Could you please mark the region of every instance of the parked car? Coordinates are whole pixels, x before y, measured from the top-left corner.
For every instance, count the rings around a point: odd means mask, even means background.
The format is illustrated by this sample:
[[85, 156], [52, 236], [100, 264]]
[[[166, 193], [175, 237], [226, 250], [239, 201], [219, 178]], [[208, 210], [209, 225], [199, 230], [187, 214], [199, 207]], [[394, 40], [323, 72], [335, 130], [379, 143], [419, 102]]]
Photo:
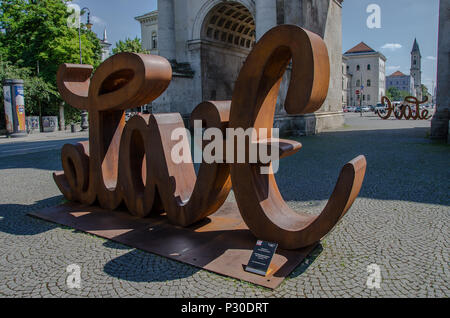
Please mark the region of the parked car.
[[343, 112], [345, 113], [352, 112], [354, 111], [354, 107], [352, 106], [346, 106], [343, 108]]
[[362, 109], [363, 112], [369, 112], [370, 111], [370, 107], [368, 106], [363, 106]]
[[378, 106], [378, 104], [375, 108], [374, 113], [377, 114], [385, 114], [386, 112], [386, 108], [383, 106]]
[[357, 106], [357, 108], [356, 106], [354, 112], [360, 113], [361, 111], [361, 107]]

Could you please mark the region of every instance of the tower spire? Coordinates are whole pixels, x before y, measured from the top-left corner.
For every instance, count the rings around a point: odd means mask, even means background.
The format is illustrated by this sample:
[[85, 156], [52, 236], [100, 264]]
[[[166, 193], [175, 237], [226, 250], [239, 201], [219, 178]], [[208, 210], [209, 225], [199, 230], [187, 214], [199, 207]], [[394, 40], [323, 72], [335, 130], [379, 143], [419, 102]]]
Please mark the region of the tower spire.
[[103, 37], [103, 42], [107, 43], [108, 42], [107, 39], [107, 31], [105, 26]]
[[417, 39], [415, 38], [412, 50], [412, 54], [414, 52], [420, 52], [420, 50], [419, 46], [417, 42]]
[[422, 85], [421, 74], [422, 76], [421, 67], [421, 55], [419, 46], [417, 42], [417, 39], [415, 38], [413, 46], [411, 53], [411, 71], [410, 75], [413, 77], [414, 81], [415, 94], [418, 99], [422, 101]]

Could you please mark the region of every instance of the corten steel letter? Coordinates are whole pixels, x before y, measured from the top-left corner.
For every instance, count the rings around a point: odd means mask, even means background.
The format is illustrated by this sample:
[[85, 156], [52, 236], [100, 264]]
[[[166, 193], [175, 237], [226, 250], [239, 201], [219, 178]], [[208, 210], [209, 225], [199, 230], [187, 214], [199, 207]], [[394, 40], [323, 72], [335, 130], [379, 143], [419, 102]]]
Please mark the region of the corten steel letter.
[[383, 104], [387, 104], [387, 115], [381, 115], [378, 111], [378, 115], [381, 119], [386, 120], [390, 118], [393, 112], [396, 119], [400, 120], [404, 117], [407, 120], [411, 119], [416, 120], [426, 120], [431, 119], [432, 116], [428, 116], [429, 111], [425, 109], [420, 112], [420, 105], [425, 103], [429, 100], [427, 96], [421, 103], [417, 98], [413, 96], [407, 96], [404, 101], [405, 103], [414, 104], [416, 107], [414, 113], [410, 105], [406, 104], [402, 104], [400, 110], [396, 111], [391, 102], [389, 98], [383, 95], [381, 102]]
[[[285, 107], [289, 114], [302, 114], [315, 112], [321, 107], [328, 93], [330, 68], [328, 53], [325, 43], [318, 35], [292, 25], [281, 25], [267, 32], [255, 46], [245, 62], [235, 85], [230, 116], [230, 128], [241, 127], [245, 129], [250, 127], [271, 129], [273, 125], [276, 103], [282, 77], [290, 61], [292, 60], [292, 74], [286, 98]], [[361, 155], [344, 166], [330, 199], [320, 216], [314, 216], [304, 213], [298, 213], [290, 209], [282, 198], [273, 174], [266, 175], [260, 174], [260, 166], [252, 164], [233, 164], [231, 170], [233, 189], [242, 217], [254, 235], [260, 239], [276, 242], [284, 249], [295, 249], [311, 245], [317, 242], [330, 231], [351, 206], [359, 193], [365, 175], [366, 159]], [[282, 152], [285, 156], [295, 154], [301, 147], [301, 143], [281, 141], [280, 148], [285, 148]]]
[[[263, 164], [233, 163], [202, 163], [197, 178], [192, 161], [175, 164], [170, 153], [177, 141], [173, 141], [171, 134], [176, 129], [185, 127], [179, 113], [134, 116], [125, 126], [125, 110], [151, 102], [163, 93], [171, 81], [172, 71], [167, 60], [159, 56], [122, 53], [109, 58], [101, 65], [91, 79], [92, 66], [63, 64], [58, 71], [58, 88], [64, 100], [76, 108], [89, 110], [90, 122], [90, 141], [74, 145], [65, 145], [61, 153], [64, 172], [53, 175], [57, 184], [66, 199], [92, 205], [97, 201], [102, 208], [114, 210], [124, 201], [131, 214], [142, 217], [164, 209], [171, 223], [188, 226], [214, 213], [222, 206], [230, 192], [232, 180], [238, 206], [244, 220], [256, 237], [279, 243], [282, 248], [293, 249], [304, 247], [315, 243], [331, 230], [352, 205], [360, 190], [364, 177], [366, 162], [362, 155], [343, 167], [335, 189], [324, 211], [318, 216], [297, 213], [289, 209], [280, 194], [273, 174], [263, 175], [260, 169]], [[191, 127], [196, 119], [201, 121], [204, 128], [218, 128], [225, 132], [226, 128], [267, 128], [270, 135], [252, 137], [251, 142], [258, 145], [277, 144], [282, 158], [300, 151], [301, 143], [272, 138], [271, 132], [279, 87], [288, 63], [292, 60], [292, 75], [285, 106], [289, 114], [311, 113], [319, 109], [326, 97], [329, 83], [329, 61], [326, 46], [319, 36], [293, 25], [283, 25], [270, 30], [256, 45], [248, 57], [238, 77], [232, 101], [202, 102], [191, 115]], [[186, 145], [188, 139], [185, 133], [182, 137]]]
[[[124, 110], [148, 103], [158, 97], [167, 87], [172, 77], [172, 70], [166, 59], [158, 56], [124, 53], [113, 56], [100, 66], [90, 81], [92, 66], [62, 64], [58, 73], [58, 86], [63, 98], [79, 109], [88, 109], [90, 117], [90, 143], [80, 143], [76, 145], [64, 145], [62, 152], [62, 158], [64, 173], [54, 174], [55, 181], [67, 199], [90, 205], [97, 200], [100, 206], [106, 209], [116, 209], [124, 201], [131, 214], [138, 216], [145, 216], [162, 205], [172, 223], [184, 226], [194, 223], [217, 211], [226, 199], [231, 189], [230, 168], [228, 164], [202, 164], [197, 179], [192, 162], [174, 164], [170, 155], [171, 147], [176, 143], [170, 139], [172, 131], [177, 128], [185, 128], [180, 114], [162, 114], [135, 116], [125, 125]], [[207, 127], [226, 127], [228, 122], [230, 102], [207, 102], [201, 104], [192, 115], [192, 120], [201, 120]]]

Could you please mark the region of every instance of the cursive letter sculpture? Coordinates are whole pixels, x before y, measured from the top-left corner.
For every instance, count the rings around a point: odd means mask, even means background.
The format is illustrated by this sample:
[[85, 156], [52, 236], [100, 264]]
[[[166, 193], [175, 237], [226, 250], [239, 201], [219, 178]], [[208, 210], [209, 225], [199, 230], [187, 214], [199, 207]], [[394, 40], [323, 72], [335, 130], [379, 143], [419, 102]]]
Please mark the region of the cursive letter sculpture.
[[[273, 174], [261, 174], [261, 164], [239, 163], [202, 163], [197, 177], [192, 162], [173, 163], [171, 150], [175, 143], [171, 138], [171, 131], [185, 126], [179, 113], [134, 116], [125, 124], [124, 110], [151, 102], [163, 93], [171, 81], [172, 72], [169, 62], [160, 56], [122, 53], [107, 59], [97, 70], [91, 80], [92, 66], [63, 64], [58, 71], [58, 87], [64, 100], [76, 108], [89, 110], [90, 123], [89, 142], [63, 146], [62, 154], [63, 172], [54, 174], [55, 182], [67, 199], [91, 205], [97, 201], [102, 208], [115, 210], [123, 201], [131, 214], [142, 217], [164, 210], [171, 223], [186, 227], [216, 212], [224, 204], [232, 186], [241, 215], [252, 233], [259, 238], [279, 243], [283, 249], [295, 249], [308, 246], [318, 241], [332, 229], [351, 206], [359, 193], [364, 177], [366, 166], [365, 158], [361, 155], [344, 166], [332, 195], [323, 212], [317, 216], [292, 211], [288, 208], [279, 191]], [[269, 132], [273, 126], [276, 101], [282, 77], [292, 59], [292, 73], [285, 106], [289, 114], [312, 113], [319, 109], [327, 96], [330, 67], [326, 45], [318, 35], [293, 25], [282, 25], [272, 29], [257, 43], [245, 62], [235, 85], [232, 101], [210, 101], [201, 103], [192, 113], [190, 121], [201, 120], [205, 128], [218, 128], [224, 131], [228, 128], [267, 128]], [[301, 144], [294, 141], [276, 139], [270, 136], [253, 136], [251, 143], [278, 145], [281, 158], [294, 154], [300, 150]]]

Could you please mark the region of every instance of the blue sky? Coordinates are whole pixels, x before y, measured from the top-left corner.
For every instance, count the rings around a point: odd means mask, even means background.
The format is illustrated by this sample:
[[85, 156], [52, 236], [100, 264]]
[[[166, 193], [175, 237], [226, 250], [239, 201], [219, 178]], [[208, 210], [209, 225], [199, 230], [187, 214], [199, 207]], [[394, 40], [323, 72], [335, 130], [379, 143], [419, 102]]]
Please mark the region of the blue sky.
[[[436, 77], [439, 4], [439, 0], [344, 0], [343, 7], [343, 48], [344, 52], [362, 41], [374, 49], [384, 54], [387, 59], [386, 71], [387, 75], [399, 70], [406, 74], [410, 74], [410, 53], [412, 49], [414, 38], [417, 38], [422, 57], [422, 83], [426, 85], [431, 89], [432, 82]], [[365, 11], [369, 4], [378, 4], [381, 10], [381, 28], [368, 29], [366, 22], [370, 14]]]
[[[383, 53], [388, 58], [386, 71], [388, 75], [397, 70], [409, 75], [410, 63], [410, 54], [415, 37], [420, 47], [422, 56], [422, 82], [431, 89], [432, 82], [436, 77], [436, 65], [438, 30], [438, 14], [439, 0], [344, 0], [343, 7], [343, 51], [346, 51], [362, 41], [374, 49]], [[94, 25], [93, 30], [101, 37], [106, 26], [109, 42], [114, 44], [119, 40], [129, 37], [140, 37], [140, 25], [133, 17], [155, 10], [157, 6], [157, 0], [77, 0], [73, 2], [83, 7], [88, 6], [92, 13]], [[369, 4], [377, 4], [381, 10], [381, 29], [371, 29], [367, 27], [366, 21], [369, 15], [366, 11]]]

